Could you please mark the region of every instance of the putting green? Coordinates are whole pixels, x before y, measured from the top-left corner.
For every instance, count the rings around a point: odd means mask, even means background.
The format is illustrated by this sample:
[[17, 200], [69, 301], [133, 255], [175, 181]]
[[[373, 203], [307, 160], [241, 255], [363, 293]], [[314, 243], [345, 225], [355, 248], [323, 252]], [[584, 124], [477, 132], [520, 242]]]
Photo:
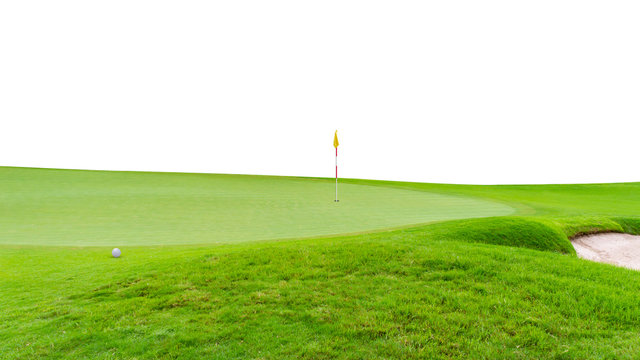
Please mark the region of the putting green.
[[476, 198], [452, 196], [429, 192], [350, 184], [340, 184], [340, 203], [333, 203], [334, 183], [326, 180], [256, 176], [165, 173], [85, 171], [0, 167], [0, 244], [96, 246], [226, 243], [246, 241], [315, 236], [359, 232], [441, 220], [506, 215], [515, 211], [509, 206]]

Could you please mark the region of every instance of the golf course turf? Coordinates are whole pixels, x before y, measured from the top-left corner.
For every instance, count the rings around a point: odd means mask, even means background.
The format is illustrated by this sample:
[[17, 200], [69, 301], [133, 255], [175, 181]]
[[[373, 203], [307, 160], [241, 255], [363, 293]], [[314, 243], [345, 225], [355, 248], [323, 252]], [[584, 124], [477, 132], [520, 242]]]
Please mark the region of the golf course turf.
[[466, 197], [385, 187], [351, 184], [341, 185], [341, 203], [333, 203], [334, 186], [332, 182], [295, 178], [255, 176], [162, 173], [84, 171], [2, 168], [0, 172], [2, 186], [0, 216], [0, 244], [107, 246], [231, 243], [242, 241], [293, 238], [351, 233], [444, 220], [513, 214], [514, 209], [504, 204]]
[[[579, 234], [612, 231], [640, 234], [640, 184], [472, 186], [342, 179], [340, 203], [334, 204], [331, 179], [194, 174], [80, 171], [0, 167], [0, 358], [90, 358], [94, 359], [147, 358], [277, 359], [288, 358], [330, 359], [439, 358], [638, 358], [640, 353], [640, 272], [578, 259], [568, 239]], [[113, 246], [122, 249], [122, 258], [110, 258]]]

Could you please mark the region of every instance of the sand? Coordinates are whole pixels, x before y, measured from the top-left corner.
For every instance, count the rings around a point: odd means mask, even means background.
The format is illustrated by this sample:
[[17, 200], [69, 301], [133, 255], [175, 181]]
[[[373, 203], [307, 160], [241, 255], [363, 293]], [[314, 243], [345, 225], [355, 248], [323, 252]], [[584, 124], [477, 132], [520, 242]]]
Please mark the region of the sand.
[[571, 241], [579, 257], [584, 259], [611, 264], [636, 270], [640, 270], [640, 236], [616, 233], [604, 233], [578, 237]]

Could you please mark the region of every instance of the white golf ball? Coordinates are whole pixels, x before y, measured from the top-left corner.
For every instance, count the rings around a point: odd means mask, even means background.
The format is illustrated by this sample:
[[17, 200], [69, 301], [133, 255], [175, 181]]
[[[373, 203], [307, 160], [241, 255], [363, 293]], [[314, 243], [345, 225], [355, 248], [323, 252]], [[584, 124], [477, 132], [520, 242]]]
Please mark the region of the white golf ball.
[[118, 248], [114, 248], [112, 251], [112, 256], [116, 258], [120, 257], [121, 253], [120, 249]]

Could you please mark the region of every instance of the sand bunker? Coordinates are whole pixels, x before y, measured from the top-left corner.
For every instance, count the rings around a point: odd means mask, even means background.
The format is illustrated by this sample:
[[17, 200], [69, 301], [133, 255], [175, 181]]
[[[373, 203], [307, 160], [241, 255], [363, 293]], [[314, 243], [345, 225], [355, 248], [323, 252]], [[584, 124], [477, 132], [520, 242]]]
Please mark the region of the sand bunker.
[[616, 233], [605, 233], [579, 237], [572, 240], [572, 243], [579, 257], [584, 259], [611, 264], [636, 270], [640, 270], [640, 236]]

